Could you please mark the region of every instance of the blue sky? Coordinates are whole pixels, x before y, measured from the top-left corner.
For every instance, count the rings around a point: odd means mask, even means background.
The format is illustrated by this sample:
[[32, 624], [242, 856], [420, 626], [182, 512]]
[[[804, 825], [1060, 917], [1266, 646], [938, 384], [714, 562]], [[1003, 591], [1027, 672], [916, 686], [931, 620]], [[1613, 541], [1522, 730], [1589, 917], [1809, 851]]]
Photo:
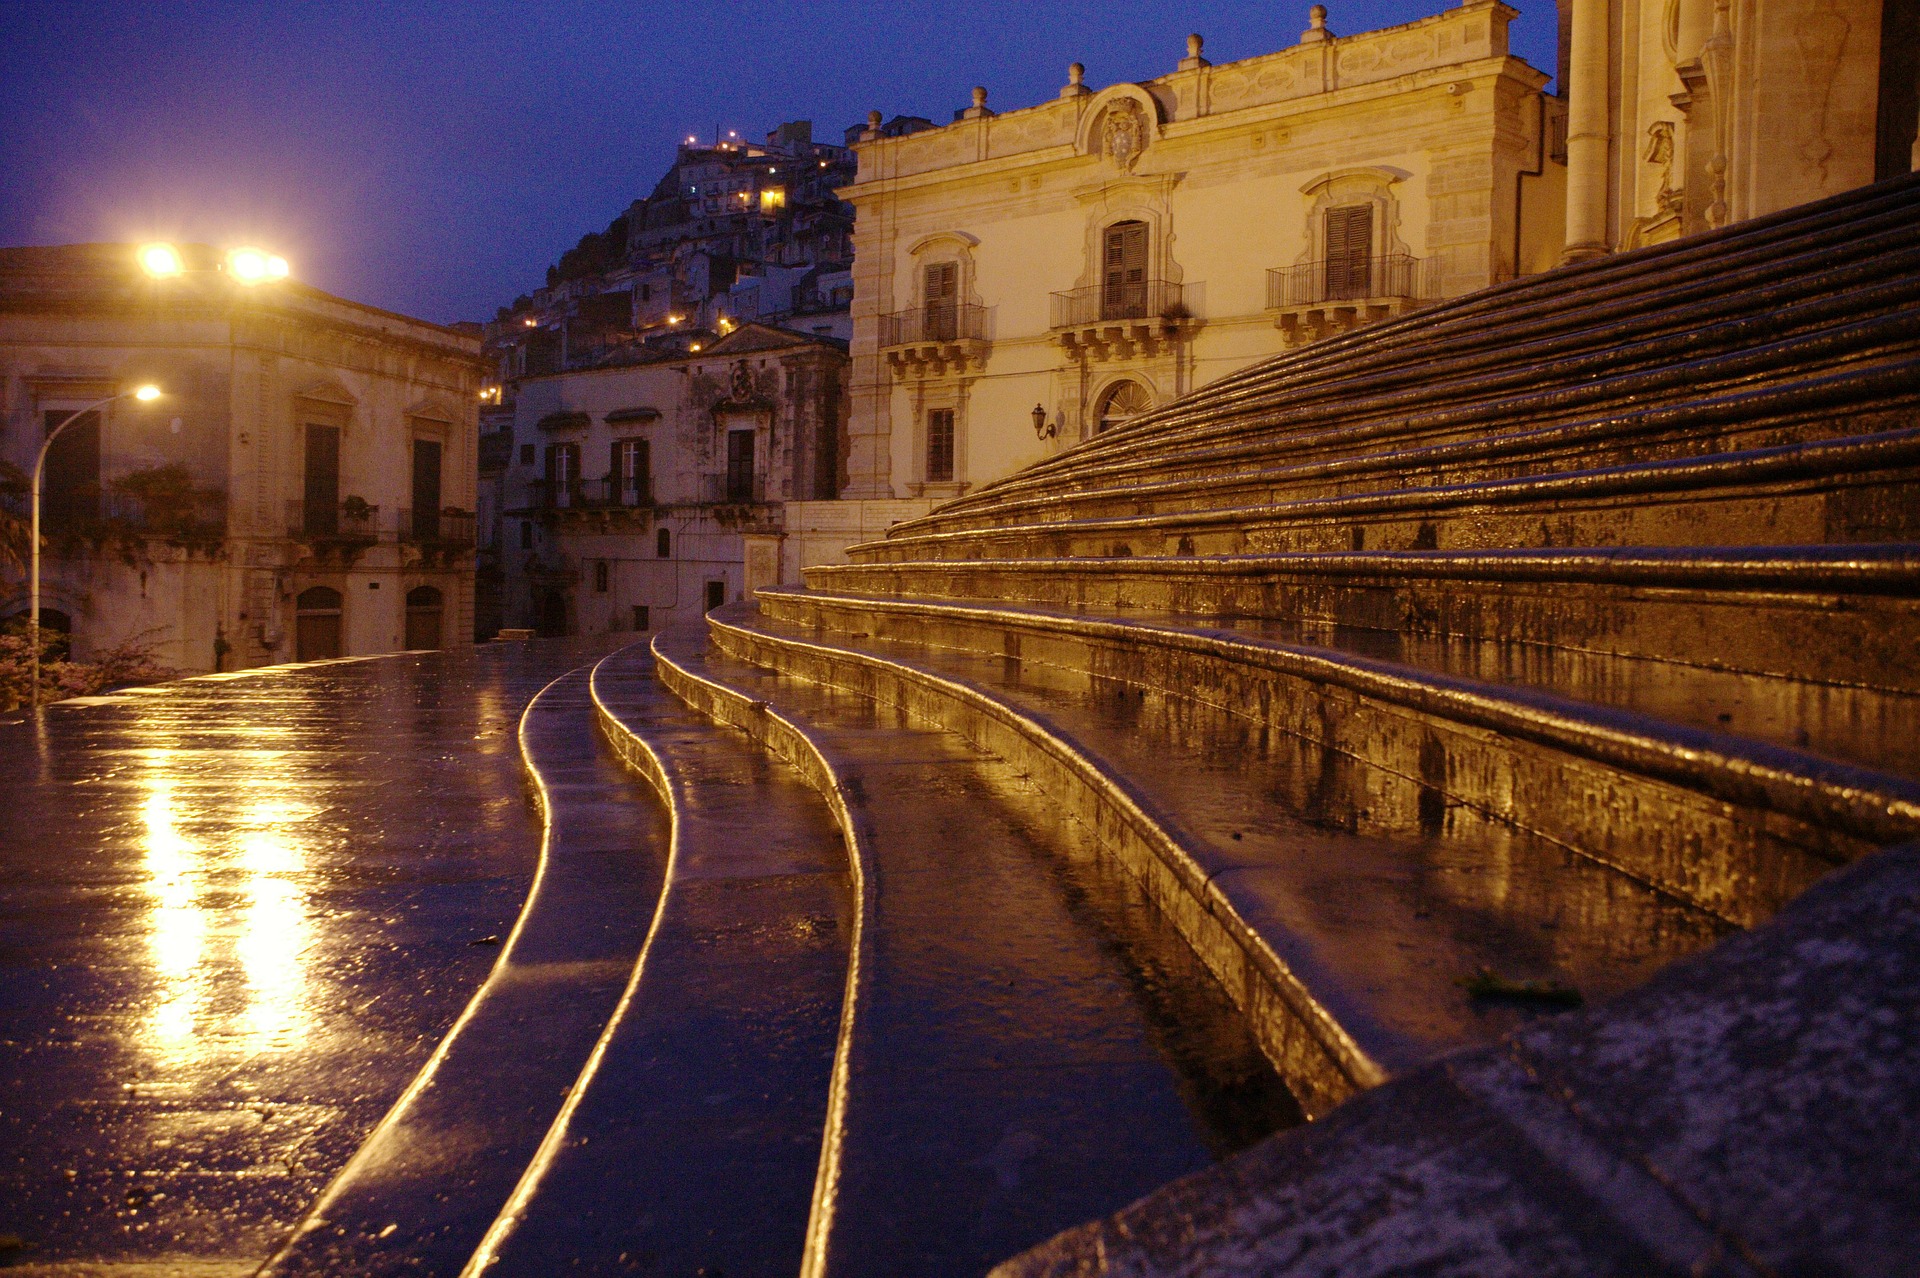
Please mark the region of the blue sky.
[[[1027, 105], [1057, 93], [1069, 61], [1085, 62], [1094, 87], [1169, 71], [1196, 30], [1216, 63], [1291, 45], [1306, 25], [1306, 4], [1111, 1], [1102, 3], [746, 3], [299, 3], [172, 0], [143, 4], [8, 0], [0, 82], [0, 245], [159, 237], [257, 243], [289, 256], [300, 279], [358, 300], [441, 321], [479, 317], [542, 281], [545, 266], [586, 231], [600, 229], [655, 181], [680, 137], [730, 129], [756, 139], [784, 119], [812, 118], [818, 137], [833, 139], [872, 108], [945, 120], [982, 83], [998, 109]], [[1335, 32], [1367, 30], [1439, 12], [1441, 1], [1371, 0], [1328, 7]], [[1514, 24], [1516, 53], [1552, 71], [1555, 10], [1536, 2]]]

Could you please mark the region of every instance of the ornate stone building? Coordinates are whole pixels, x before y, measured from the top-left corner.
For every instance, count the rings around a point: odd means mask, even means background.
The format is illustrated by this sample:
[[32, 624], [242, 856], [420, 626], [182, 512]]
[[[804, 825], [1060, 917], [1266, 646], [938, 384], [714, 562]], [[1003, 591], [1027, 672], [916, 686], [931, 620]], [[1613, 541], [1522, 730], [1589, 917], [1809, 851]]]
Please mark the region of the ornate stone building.
[[[43, 569], [43, 621], [70, 632], [76, 658], [137, 637], [168, 665], [191, 672], [461, 643], [471, 633], [475, 410], [479, 381], [478, 338], [322, 293], [289, 279], [247, 287], [222, 270], [214, 250], [187, 245], [183, 273], [164, 280], [144, 276], [130, 244], [0, 249], [0, 457], [27, 473], [47, 432], [76, 410], [150, 380], [166, 393], [151, 406], [123, 399], [64, 430], [49, 452], [45, 488], [47, 548]], [[28, 588], [18, 572], [0, 578], [0, 616], [24, 615]], [[13, 492], [8, 507], [24, 518], [27, 494]]]
[[656, 630], [699, 617], [710, 607], [742, 598], [750, 585], [775, 582], [789, 511], [832, 500], [841, 480], [846, 354], [838, 341], [749, 323], [687, 352], [635, 350], [631, 362], [519, 379], [511, 403], [489, 413], [505, 430], [480, 437], [495, 487], [482, 504], [498, 513], [486, 535], [483, 570], [497, 567], [504, 624], [550, 634]]
[[1920, 110], [1920, 5], [1903, 0], [1561, 0], [1562, 85], [1569, 99], [1567, 255], [1575, 259], [1666, 240], [1791, 207], [1906, 172], [1915, 164], [1916, 119]]
[[859, 178], [842, 193], [857, 208], [849, 497], [948, 499], [1281, 350], [1554, 264], [1560, 255], [1563, 167], [1556, 161], [1559, 103], [1541, 93], [1549, 77], [1508, 54], [1508, 7], [1477, 0], [1434, 17], [1379, 31], [1336, 37], [1318, 5], [1298, 43], [1274, 54], [1213, 66], [1196, 35], [1176, 69], [1150, 81], [1092, 88], [1076, 63], [1057, 100], [996, 115], [981, 89], [951, 125], [892, 137], [872, 127], [858, 144]]

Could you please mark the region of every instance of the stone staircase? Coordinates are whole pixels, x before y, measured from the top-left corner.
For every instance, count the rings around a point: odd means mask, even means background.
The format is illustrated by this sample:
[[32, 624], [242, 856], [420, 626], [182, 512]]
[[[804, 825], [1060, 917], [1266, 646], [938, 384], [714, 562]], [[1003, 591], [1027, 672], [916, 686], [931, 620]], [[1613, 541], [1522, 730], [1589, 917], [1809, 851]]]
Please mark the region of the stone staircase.
[[[706, 635], [667, 635], [563, 679], [528, 715], [571, 714], [568, 733], [522, 732], [549, 811], [548, 869], [568, 882], [609, 852], [635, 867], [628, 881], [535, 930], [545, 878], [475, 1015], [519, 984], [522, 943], [587, 941], [641, 895], [650, 927], [624, 940], [625, 986], [554, 970], [555, 1023], [572, 1025], [532, 1085], [548, 1089], [489, 1178], [427, 1170], [380, 1182], [401, 1155], [356, 1158], [274, 1272], [430, 1272], [399, 1240], [440, 1237], [469, 1273], [969, 1274], [1100, 1216], [1225, 1157], [1371, 1090], [1554, 1028], [1553, 1007], [1641, 990], [1658, 970], [1768, 919], [1828, 873], [1920, 831], [1920, 183], [1906, 178], [1716, 234], [1519, 281], [1274, 359], [931, 513], [786, 587], [711, 614]], [[1135, 1218], [1071, 1237], [1018, 1272], [1091, 1273], [1162, 1226]], [[1480, 1096], [1519, 1096], [1505, 1066], [1461, 1066]], [[402, 1132], [435, 1089], [421, 1084], [369, 1146]], [[671, 829], [648, 831], [628, 810], [637, 793], [654, 796]], [[1520, 1104], [1553, 1163], [1551, 1103]], [[1313, 1161], [1284, 1136], [1246, 1167]], [[1580, 1174], [1637, 1211], [1590, 1157]], [[1179, 1186], [1146, 1201], [1193, 1211]], [[1365, 1119], [1391, 1132], [1391, 1099]]]

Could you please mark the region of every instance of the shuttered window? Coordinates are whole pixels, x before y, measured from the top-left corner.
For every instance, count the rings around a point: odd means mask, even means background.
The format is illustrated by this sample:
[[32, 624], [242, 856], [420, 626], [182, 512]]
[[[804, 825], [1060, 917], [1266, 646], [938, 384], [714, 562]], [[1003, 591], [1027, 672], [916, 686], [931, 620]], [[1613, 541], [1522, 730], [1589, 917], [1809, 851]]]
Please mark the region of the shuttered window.
[[958, 296], [958, 264], [953, 262], [928, 263], [923, 270], [925, 340], [950, 341], [956, 337]]
[[950, 409], [929, 410], [927, 417], [927, 464], [926, 477], [928, 482], [939, 483], [952, 482], [954, 475], [954, 411]]
[[1372, 274], [1373, 208], [1370, 204], [1330, 208], [1325, 214], [1326, 268], [1326, 292], [1328, 299], [1355, 299], [1369, 297], [1372, 291]]
[[1142, 221], [1128, 221], [1113, 225], [1105, 230], [1103, 252], [1102, 319], [1139, 318], [1147, 314], [1148, 227]]

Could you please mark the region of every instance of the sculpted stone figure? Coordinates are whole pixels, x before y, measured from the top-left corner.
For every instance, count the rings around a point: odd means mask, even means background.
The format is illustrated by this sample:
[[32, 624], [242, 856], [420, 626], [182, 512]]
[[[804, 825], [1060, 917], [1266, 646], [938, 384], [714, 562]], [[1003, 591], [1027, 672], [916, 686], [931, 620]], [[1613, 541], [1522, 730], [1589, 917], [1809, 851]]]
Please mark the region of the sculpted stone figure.
[[1108, 108], [1103, 124], [1104, 148], [1117, 166], [1130, 171], [1145, 145], [1145, 124], [1139, 105], [1131, 101], [1121, 101]]

